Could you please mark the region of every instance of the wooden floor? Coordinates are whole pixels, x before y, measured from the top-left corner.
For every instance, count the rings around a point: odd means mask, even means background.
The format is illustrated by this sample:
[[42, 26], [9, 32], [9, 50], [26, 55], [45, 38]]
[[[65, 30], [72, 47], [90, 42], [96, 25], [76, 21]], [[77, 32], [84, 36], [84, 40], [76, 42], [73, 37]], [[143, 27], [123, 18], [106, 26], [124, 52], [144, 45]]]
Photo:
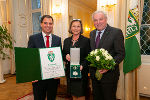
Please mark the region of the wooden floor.
[[31, 83], [27, 83], [23, 84], [22, 83], [16, 84], [16, 79], [15, 75], [5, 75], [6, 82], [2, 84], [0, 84], [0, 100], [16, 100], [16, 99], [29, 93], [32, 92], [32, 87]]
[[[26, 83], [22, 83], [16, 84], [16, 76], [14, 75], [5, 75], [6, 82], [2, 84], [0, 84], [0, 100], [16, 100], [16, 99], [28, 94], [29, 93], [33, 92], [32, 91], [32, 87], [31, 82]], [[140, 100], [150, 100], [150, 98], [142, 97], [140, 97]], [[67, 100], [67, 99], [68, 98], [64, 99]]]

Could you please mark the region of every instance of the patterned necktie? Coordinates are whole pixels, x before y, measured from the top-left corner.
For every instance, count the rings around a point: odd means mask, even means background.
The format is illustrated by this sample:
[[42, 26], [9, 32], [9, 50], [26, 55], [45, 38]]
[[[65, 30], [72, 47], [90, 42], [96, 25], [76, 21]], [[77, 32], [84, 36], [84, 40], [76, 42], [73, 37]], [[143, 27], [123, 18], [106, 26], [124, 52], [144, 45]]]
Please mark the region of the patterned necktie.
[[44, 36], [47, 38], [46, 41], [46, 48], [49, 48], [49, 36]]
[[100, 36], [101, 32], [98, 32], [98, 34], [96, 38], [96, 47], [97, 49], [99, 44], [100, 38]]

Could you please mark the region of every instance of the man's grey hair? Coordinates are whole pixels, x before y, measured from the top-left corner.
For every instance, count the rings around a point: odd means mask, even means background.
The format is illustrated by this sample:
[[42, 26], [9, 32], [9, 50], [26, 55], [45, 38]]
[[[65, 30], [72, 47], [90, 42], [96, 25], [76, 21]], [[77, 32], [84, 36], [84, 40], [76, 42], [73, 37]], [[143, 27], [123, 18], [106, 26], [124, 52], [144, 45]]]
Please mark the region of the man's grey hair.
[[104, 16], [107, 20], [107, 14], [103, 11], [95, 11], [92, 15], [92, 20], [94, 20], [94, 15], [100, 13], [104, 14]]

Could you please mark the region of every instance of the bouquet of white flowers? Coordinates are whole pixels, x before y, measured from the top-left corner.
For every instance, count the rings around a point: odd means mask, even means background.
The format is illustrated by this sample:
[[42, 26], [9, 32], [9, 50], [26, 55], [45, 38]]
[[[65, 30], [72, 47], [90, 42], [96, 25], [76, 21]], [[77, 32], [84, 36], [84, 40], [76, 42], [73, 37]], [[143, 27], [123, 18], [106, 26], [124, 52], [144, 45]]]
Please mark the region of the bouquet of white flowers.
[[95, 77], [98, 79], [96, 80], [100, 80], [102, 78], [102, 74], [100, 74], [99, 70], [105, 69], [110, 70], [110, 69], [114, 69], [115, 64], [116, 64], [113, 58], [108, 52], [108, 51], [102, 48], [100, 49], [96, 49], [90, 52], [90, 55], [89, 53], [86, 59], [90, 62], [91, 62], [90, 66], [92, 67], [96, 67], [97, 69], [95, 75]]

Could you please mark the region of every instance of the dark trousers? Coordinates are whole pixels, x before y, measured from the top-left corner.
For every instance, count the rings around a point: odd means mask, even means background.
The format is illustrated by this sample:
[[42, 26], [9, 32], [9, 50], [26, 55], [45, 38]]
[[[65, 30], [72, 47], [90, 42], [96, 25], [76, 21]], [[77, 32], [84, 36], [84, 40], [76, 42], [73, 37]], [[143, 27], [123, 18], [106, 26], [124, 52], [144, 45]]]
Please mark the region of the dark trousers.
[[55, 100], [56, 98], [58, 84], [58, 80], [56, 79], [49, 79], [47, 80], [43, 80], [33, 83], [32, 84], [33, 88], [34, 100], [45, 100], [45, 99], [47, 95], [47, 100]]
[[93, 80], [92, 80], [93, 94], [93, 100], [116, 100], [116, 96], [117, 84], [118, 81], [114, 83], [102, 83], [101, 81]]

